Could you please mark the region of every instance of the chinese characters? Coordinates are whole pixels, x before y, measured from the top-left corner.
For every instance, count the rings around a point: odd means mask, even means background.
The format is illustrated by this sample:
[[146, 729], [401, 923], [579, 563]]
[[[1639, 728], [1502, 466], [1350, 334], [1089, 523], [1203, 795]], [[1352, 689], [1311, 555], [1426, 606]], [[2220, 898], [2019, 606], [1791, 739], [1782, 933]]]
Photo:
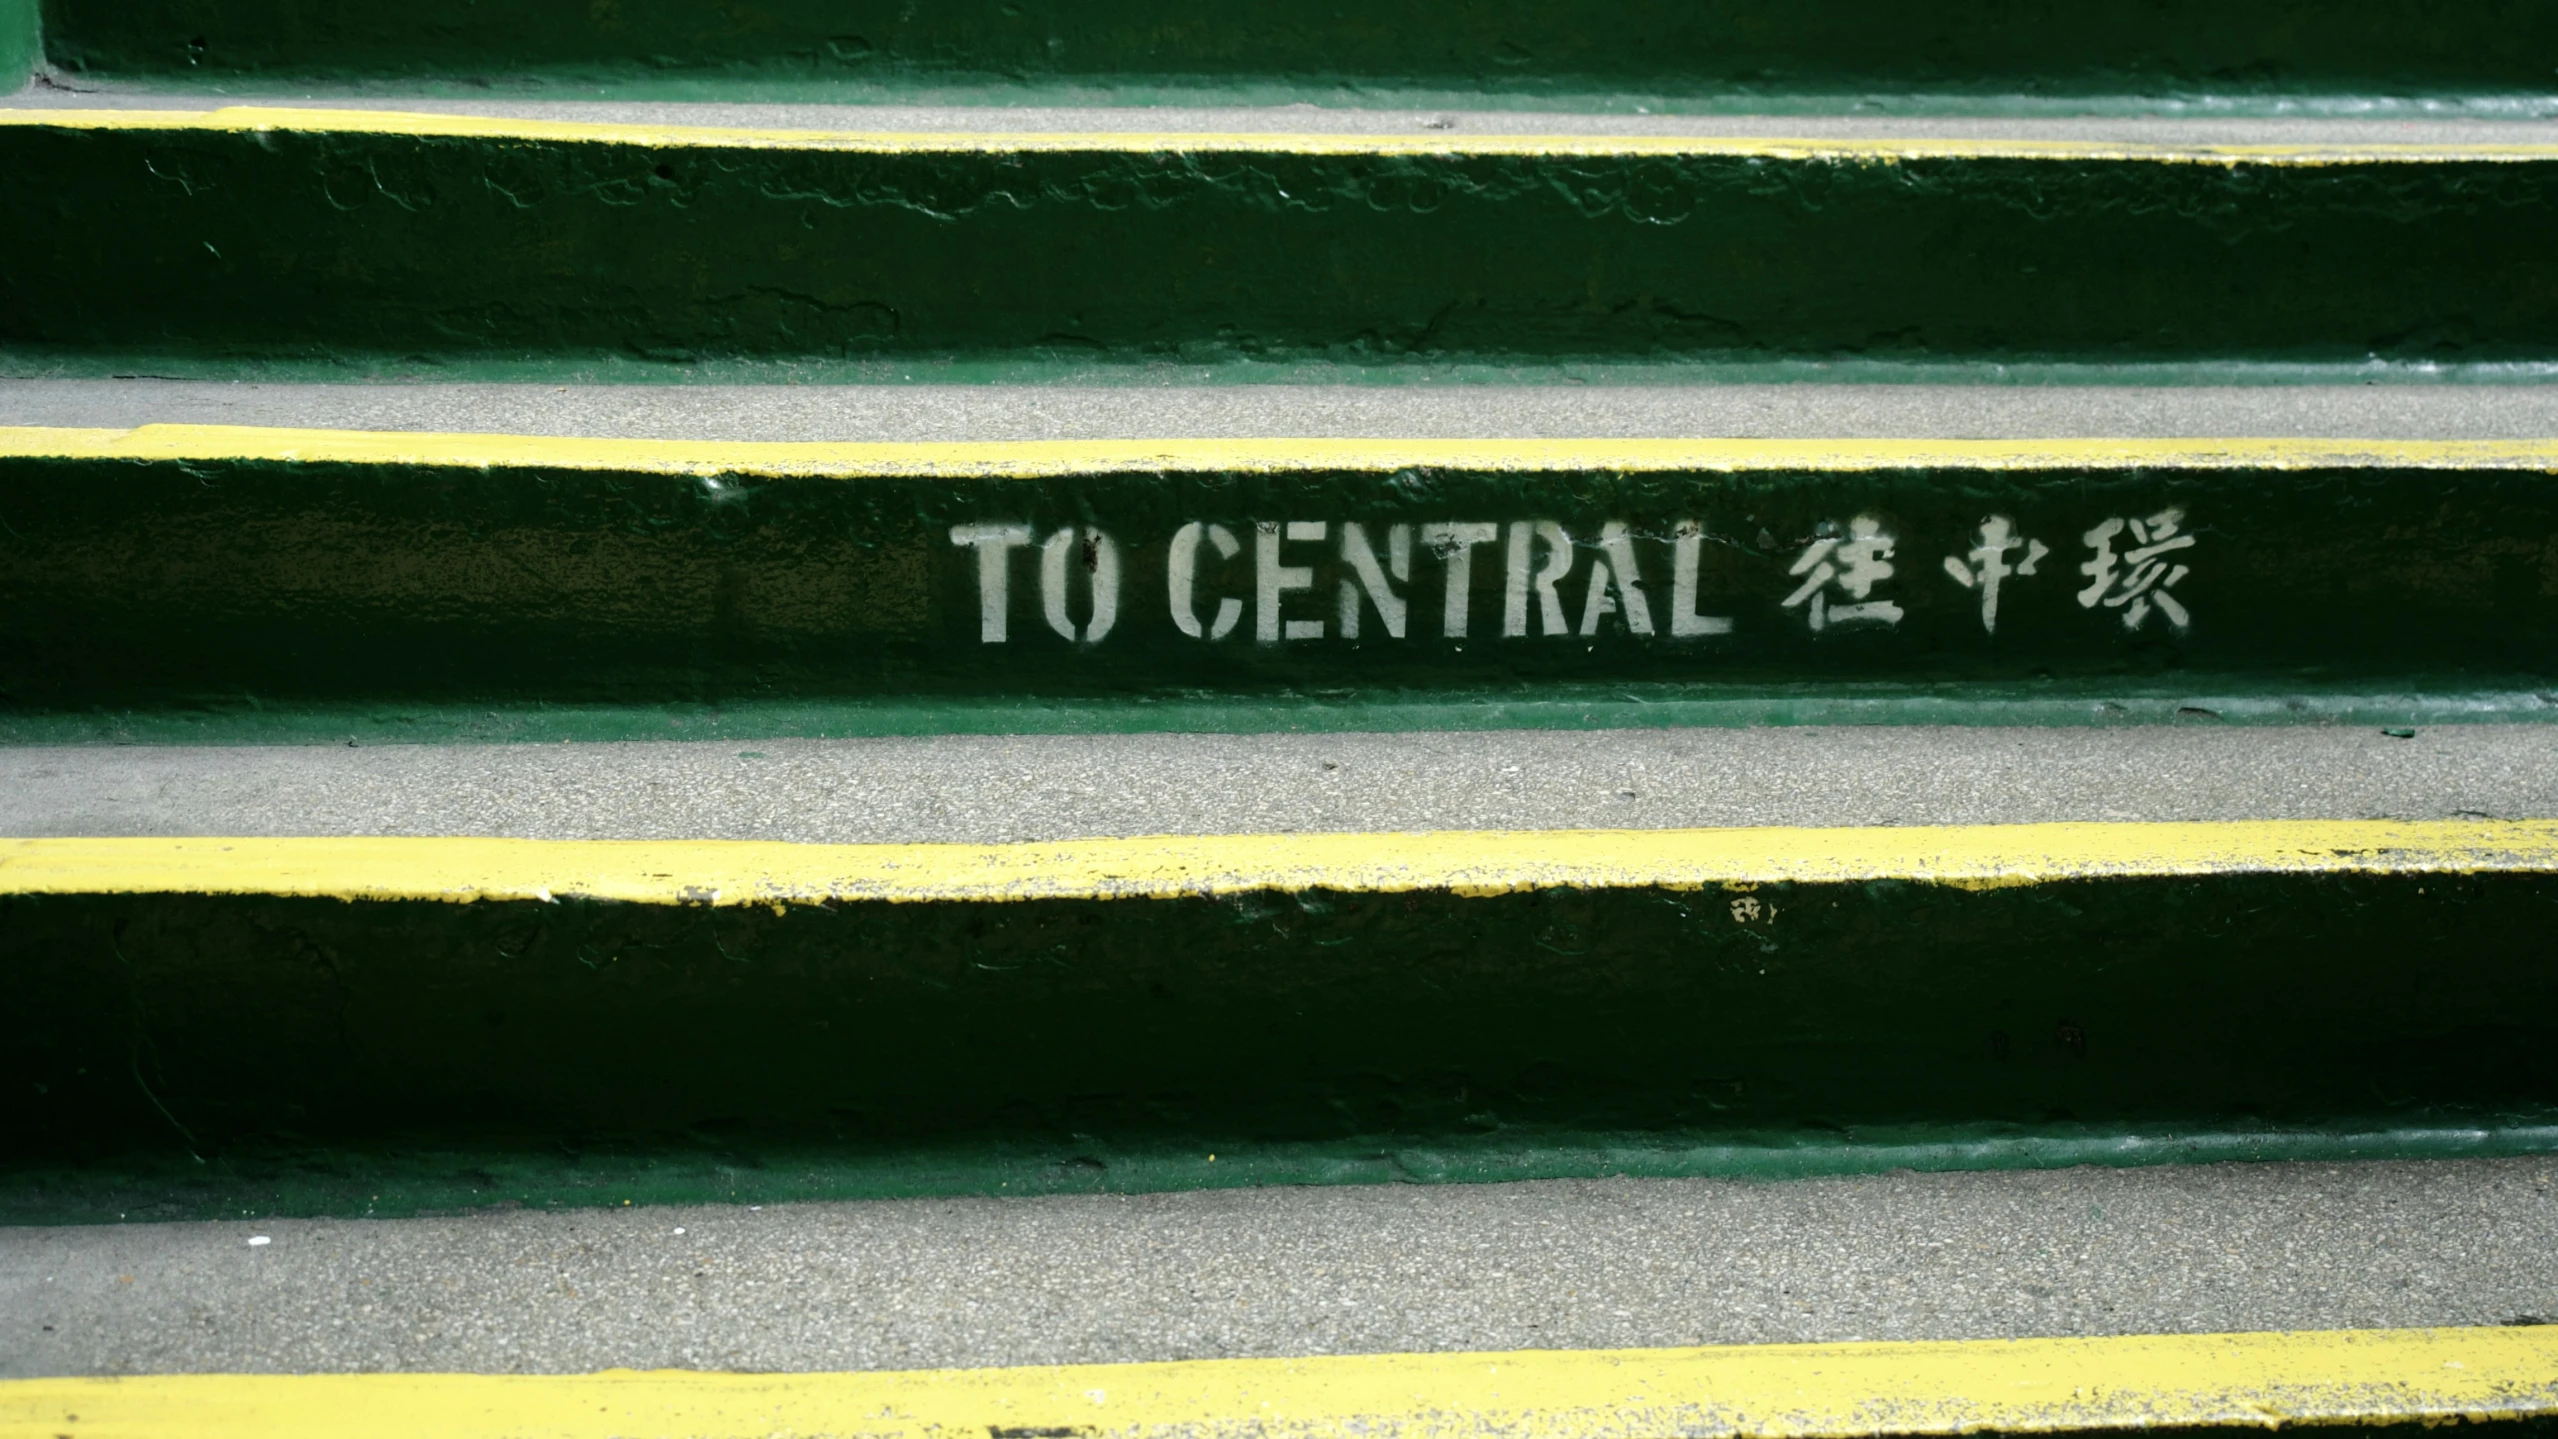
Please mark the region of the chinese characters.
[[[1896, 543], [1873, 516], [1858, 516], [1848, 524], [1846, 535], [1816, 538], [1791, 567], [1788, 574], [1803, 577], [1803, 583], [1781, 603], [1783, 608], [1794, 609], [1809, 601], [1808, 622], [1815, 634], [1833, 625], [1865, 623], [1896, 625], [1904, 615], [1901, 606], [1887, 599], [1870, 598], [1875, 587], [1894, 576], [1896, 567], [1890, 562]], [[1855, 603], [1832, 603], [1828, 592], [1833, 587]]]
[[[2076, 595], [2080, 607], [2120, 609], [2125, 629], [2138, 631], [2155, 608], [2180, 635], [2190, 629], [2191, 615], [2170, 591], [2190, 573], [2188, 565], [2165, 558], [2195, 546], [2196, 536], [2179, 531], [2184, 518], [2183, 510], [2171, 507], [2146, 518], [2111, 517], [2085, 533], [2082, 541], [2097, 552], [2078, 569], [2092, 581]], [[2128, 530], [2132, 547], [2118, 556], [2112, 545]]]
[[[1995, 514], [1982, 522], [1973, 548], [1963, 557], [1946, 556], [1944, 569], [1957, 583], [1980, 593], [1982, 622], [1985, 632], [1995, 634], [2002, 582], [2010, 575], [2029, 577], [2035, 575], [2038, 562], [2050, 552], [2041, 541], [2016, 536], [2012, 519]], [[2011, 566], [2008, 558], [2018, 550], [2024, 550], [2022, 560]]]

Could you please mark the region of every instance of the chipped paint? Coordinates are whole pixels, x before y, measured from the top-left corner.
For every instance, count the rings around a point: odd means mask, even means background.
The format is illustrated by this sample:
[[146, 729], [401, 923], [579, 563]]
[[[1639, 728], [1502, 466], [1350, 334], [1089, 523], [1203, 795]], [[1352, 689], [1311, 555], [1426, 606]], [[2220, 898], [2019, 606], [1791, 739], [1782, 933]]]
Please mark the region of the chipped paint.
[[1896, 879], [1977, 890], [2092, 878], [2240, 875], [2454, 874], [2558, 870], [2558, 821], [2268, 821], [1749, 829], [1165, 836], [1038, 843], [815, 845], [752, 841], [571, 841], [422, 837], [270, 838], [33, 838], [0, 840], [0, 894], [169, 894], [298, 896], [354, 900], [542, 900], [571, 896], [646, 904], [744, 906], [860, 899], [896, 903], [1207, 897], [1316, 891], [1387, 894], [1439, 891], [1470, 897], [1548, 890], [1690, 890], [1735, 883], [1834, 884]]
[[1210, 152], [1271, 155], [1616, 158], [1683, 156], [1894, 163], [1909, 160], [2004, 159], [2298, 167], [2382, 163], [2544, 163], [2558, 159], [2558, 144], [2500, 143], [2157, 144], [2001, 138], [1803, 138], [1779, 136], [1394, 134], [1318, 132], [995, 131], [921, 132], [760, 128], [536, 119], [531, 117], [275, 106], [228, 106], [202, 111], [167, 109], [0, 109], [0, 126], [180, 133], [303, 133], [528, 141], [676, 149], [799, 150], [892, 155], [1054, 153], [1139, 154]]
[[156, 424], [120, 430], [0, 426], [0, 458], [253, 461], [471, 468], [505, 467], [715, 476], [1043, 479], [1082, 474], [1303, 474], [1329, 472], [1383, 474], [1414, 468], [1500, 473], [1597, 469], [1622, 473], [1937, 470], [1992, 472], [2120, 470], [2502, 469], [2558, 472], [2558, 439], [2447, 440], [2259, 437], [2200, 438], [1864, 439], [1447, 439], [1285, 438], [947, 442], [706, 441]]
[[2270, 1429], [2312, 1425], [2478, 1422], [2558, 1415], [2558, 1329], [2543, 1327], [2360, 1331], [1250, 1359], [975, 1370], [779, 1375], [615, 1371], [584, 1375], [205, 1375], [0, 1381], [0, 1439], [51, 1439], [67, 1427], [85, 1439], [461, 1439], [679, 1433], [699, 1439], [794, 1433], [902, 1439], [955, 1434], [1117, 1436], [1214, 1435], [1274, 1439], [1356, 1433], [1390, 1439], [1596, 1439], [1674, 1435], [1791, 1439], [2200, 1428]]

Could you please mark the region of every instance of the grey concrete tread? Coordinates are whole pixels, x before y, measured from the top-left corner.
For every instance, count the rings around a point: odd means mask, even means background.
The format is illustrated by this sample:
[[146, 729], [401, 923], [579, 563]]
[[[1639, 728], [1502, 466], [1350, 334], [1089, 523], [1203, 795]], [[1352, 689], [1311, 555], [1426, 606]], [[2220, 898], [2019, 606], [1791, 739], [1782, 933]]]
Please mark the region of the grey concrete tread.
[[1832, 728], [1277, 735], [1021, 736], [486, 746], [0, 748], [0, 832], [12, 835], [459, 835], [543, 838], [769, 839], [803, 842], [1005, 842], [1151, 834], [1954, 824], [2127, 820], [2558, 818], [2558, 725], [2430, 727], [2405, 740], [2366, 728], [2215, 728], [2199, 725], [2113, 729]]
[[1778, 115], [1598, 113], [1543, 109], [1476, 110], [1321, 106], [1308, 103], [1257, 106], [1097, 105], [742, 104], [715, 102], [571, 100], [413, 93], [387, 87], [328, 91], [267, 88], [163, 88], [86, 78], [30, 87], [0, 99], [0, 107], [19, 109], [204, 109], [246, 105], [490, 115], [542, 120], [728, 127], [953, 133], [1066, 132], [1406, 134], [1442, 138], [1476, 135], [1650, 135], [1856, 139], [2060, 140], [2156, 144], [2541, 144], [2558, 137], [2558, 121], [2450, 116], [2209, 116], [2158, 114], [1967, 117], [1851, 113]]
[[116, 429], [158, 423], [732, 441], [941, 441], [1136, 438], [1833, 438], [2288, 437], [2398, 439], [2531, 439], [2558, 436], [2558, 385], [2025, 386], [1948, 384], [1446, 385], [842, 385], [285, 384], [141, 380], [0, 380], [0, 424]]
[[2558, 1316], [2558, 1161], [2535, 1159], [1882, 1176], [1780, 1183], [1627, 1179], [1446, 1187], [1290, 1188], [1156, 1195], [497, 1213], [408, 1220], [288, 1220], [0, 1230], [0, 1376], [208, 1371], [585, 1371], [608, 1367], [851, 1370], [1357, 1353], [2497, 1324]]

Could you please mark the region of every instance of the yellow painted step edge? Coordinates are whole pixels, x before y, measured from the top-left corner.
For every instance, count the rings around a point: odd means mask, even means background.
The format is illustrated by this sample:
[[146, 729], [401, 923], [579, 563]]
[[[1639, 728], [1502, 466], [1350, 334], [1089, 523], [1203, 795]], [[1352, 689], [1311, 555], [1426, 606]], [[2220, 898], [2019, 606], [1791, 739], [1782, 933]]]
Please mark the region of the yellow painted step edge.
[[565, 121], [451, 113], [269, 106], [234, 106], [208, 109], [0, 107], [0, 127], [179, 132], [303, 132], [605, 144], [660, 148], [837, 150], [870, 153], [929, 153], [1069, 151], [1135, 153], [1198, 151], [1332, 155], [1550, 156], [1705, 155], [1882, 162], [1928, 159], [2116, 160], [2211, 164], [2324, 165], [2357, 163], [2528, 162], [2558, 160], [2558, 145], [2501, 143], [2157, 144], [2106, 141], [1963, 138], [1811, 138], [1776, 136], [1377, 134], [1269, 132], [1056, 131], [1052, 132], [906, 132], [728, 127], [657, 123]]
[[761, 841], [547, 840], [414, 837], [0, 838], [0, 895], [152, 893], [442, 901], [600, 899], [656, 904], [768, 905], [857, 899], [898, 902], [1172, 898], [1280, 891], [1507, 893], [1552, 888], [1621, 889], [1904, 880], [1982, 889], [2086, 878], [2239, 874], [2558, 872], [2558, 820], [2529, 821], [2297, 821], [1870, 827], [1164, 836], [1005, 844], [799, 844]]
[[1358, 1434], [1371, 1439], [1626, 1439], [1630, 1436], [1725, 1435], [1801, 1439], [1891, 1434], [2044, 1433], [2171, 1426], [2269, 1428], [2288, 1425], [2512, 1419], [2558, 1414], [2558, 1328], [2534, 1327], [1339, 1357], [853, 1374], [768, 1375], [620, 1371], [576, 1376], [376, 1375], [89, 1378], [0, 1381], [0, 1439], [763, 1439], [769, 1436], [1085, 1436], [1250, 1435], [1268, 1439]]
[[1359, 471], [1387, 473], [1414, 467], [1510, 472], [1595, 470], [1736, 472], [1913, 469], [2022, 470], [2401, 468], [2503, 468], [2558, 472], [2558, 440], [2391, 440], [2346, 438], [1792, 439], [1476, 439], [1400, 440], [1309, 438], [889, 443], [648, 440], [149, 424], [131, 429], [0, 427], [0, 458], [256, 461], [485, 468], [518, 467], [663, 473], [838, 477], [1038, 478], [1090, 473]]

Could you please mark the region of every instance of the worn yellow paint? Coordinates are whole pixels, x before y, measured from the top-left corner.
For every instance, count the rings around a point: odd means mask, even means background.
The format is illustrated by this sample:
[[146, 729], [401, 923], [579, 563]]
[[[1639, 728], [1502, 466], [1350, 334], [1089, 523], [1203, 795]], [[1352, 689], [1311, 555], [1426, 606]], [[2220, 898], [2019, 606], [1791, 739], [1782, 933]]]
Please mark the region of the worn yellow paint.
[[1510, 135], [1100, 131], [1070, 132], [891, 132], [750, 128], [648, 123], [561, 121], [512, 116], [232, 105], [212, 110], [49, 108], [0, 109], [0, 126], [211, 132], [288, 131], [605, 144], [657, 148], [839, 150], [871, 153], [1226, 152], [1334, 155], [1566, 156], [1716, 155], [1885, 162], [1938, 158], [2002, 158], [2292, 165], [2463, 161], [2526, 162], [2558, 160], [2558, 145], [2505, 143], [2147, 144], [2105, 141], [1962, 138], [1877, 139], [1675, 135], [1514, 136]]
[[689, 441], [146, 424], [135, 429], [0, 428], [0, 457], [331, 463], [479, 468], [518, 467], [707, 475], [1034, 478], [1111, 473], [1396, 472], [1410, 467], [1512, 472], [1748, 472], [1752, 471], [2238, 469], [2373, 468], [2558, 470], [2558, 440], [2386, 440], [2340, 438], [2056, 439], [1618, 439], [1402, 440], [1299, 438], [889, 443]]
[[557, 1439], [980, 1435], [1016, 1432], [1110, 1436], [1373, 1436], [1377, 1439], [1703, 1435], [1826, 1436], [2063, 1433], [2088, 1430], [2515, 1419], [2558, 1414], [2558, 1328], [2540, 1327], [1335, 1357], [854, 1374], [761, 1375], [622, 1371], [570, 1376], [405, 1375], [201, 1376], [0, 1381], [0, 1439]]
[[1209, 896], [1276, 891], [1507, 893], [1559, 887], [1612, 889], [1907, 880], [1981, 889], [2080, 878], [2269, 873], [2419, 873], [2558, 870], [2558, 821], [2272, 822], [2078, 823], [1976, 826], [1164, 836], [1005, 844], [799, 844], [757, 841], [543, 840], [410, 837], [280, 838], [32, 838], [0, 840], [0, 894], [161, 893], [306, 896], [355, 900], [543, 900], [579, 896], [643, 903], [741, 905], [852, 899], [906, 902]]

